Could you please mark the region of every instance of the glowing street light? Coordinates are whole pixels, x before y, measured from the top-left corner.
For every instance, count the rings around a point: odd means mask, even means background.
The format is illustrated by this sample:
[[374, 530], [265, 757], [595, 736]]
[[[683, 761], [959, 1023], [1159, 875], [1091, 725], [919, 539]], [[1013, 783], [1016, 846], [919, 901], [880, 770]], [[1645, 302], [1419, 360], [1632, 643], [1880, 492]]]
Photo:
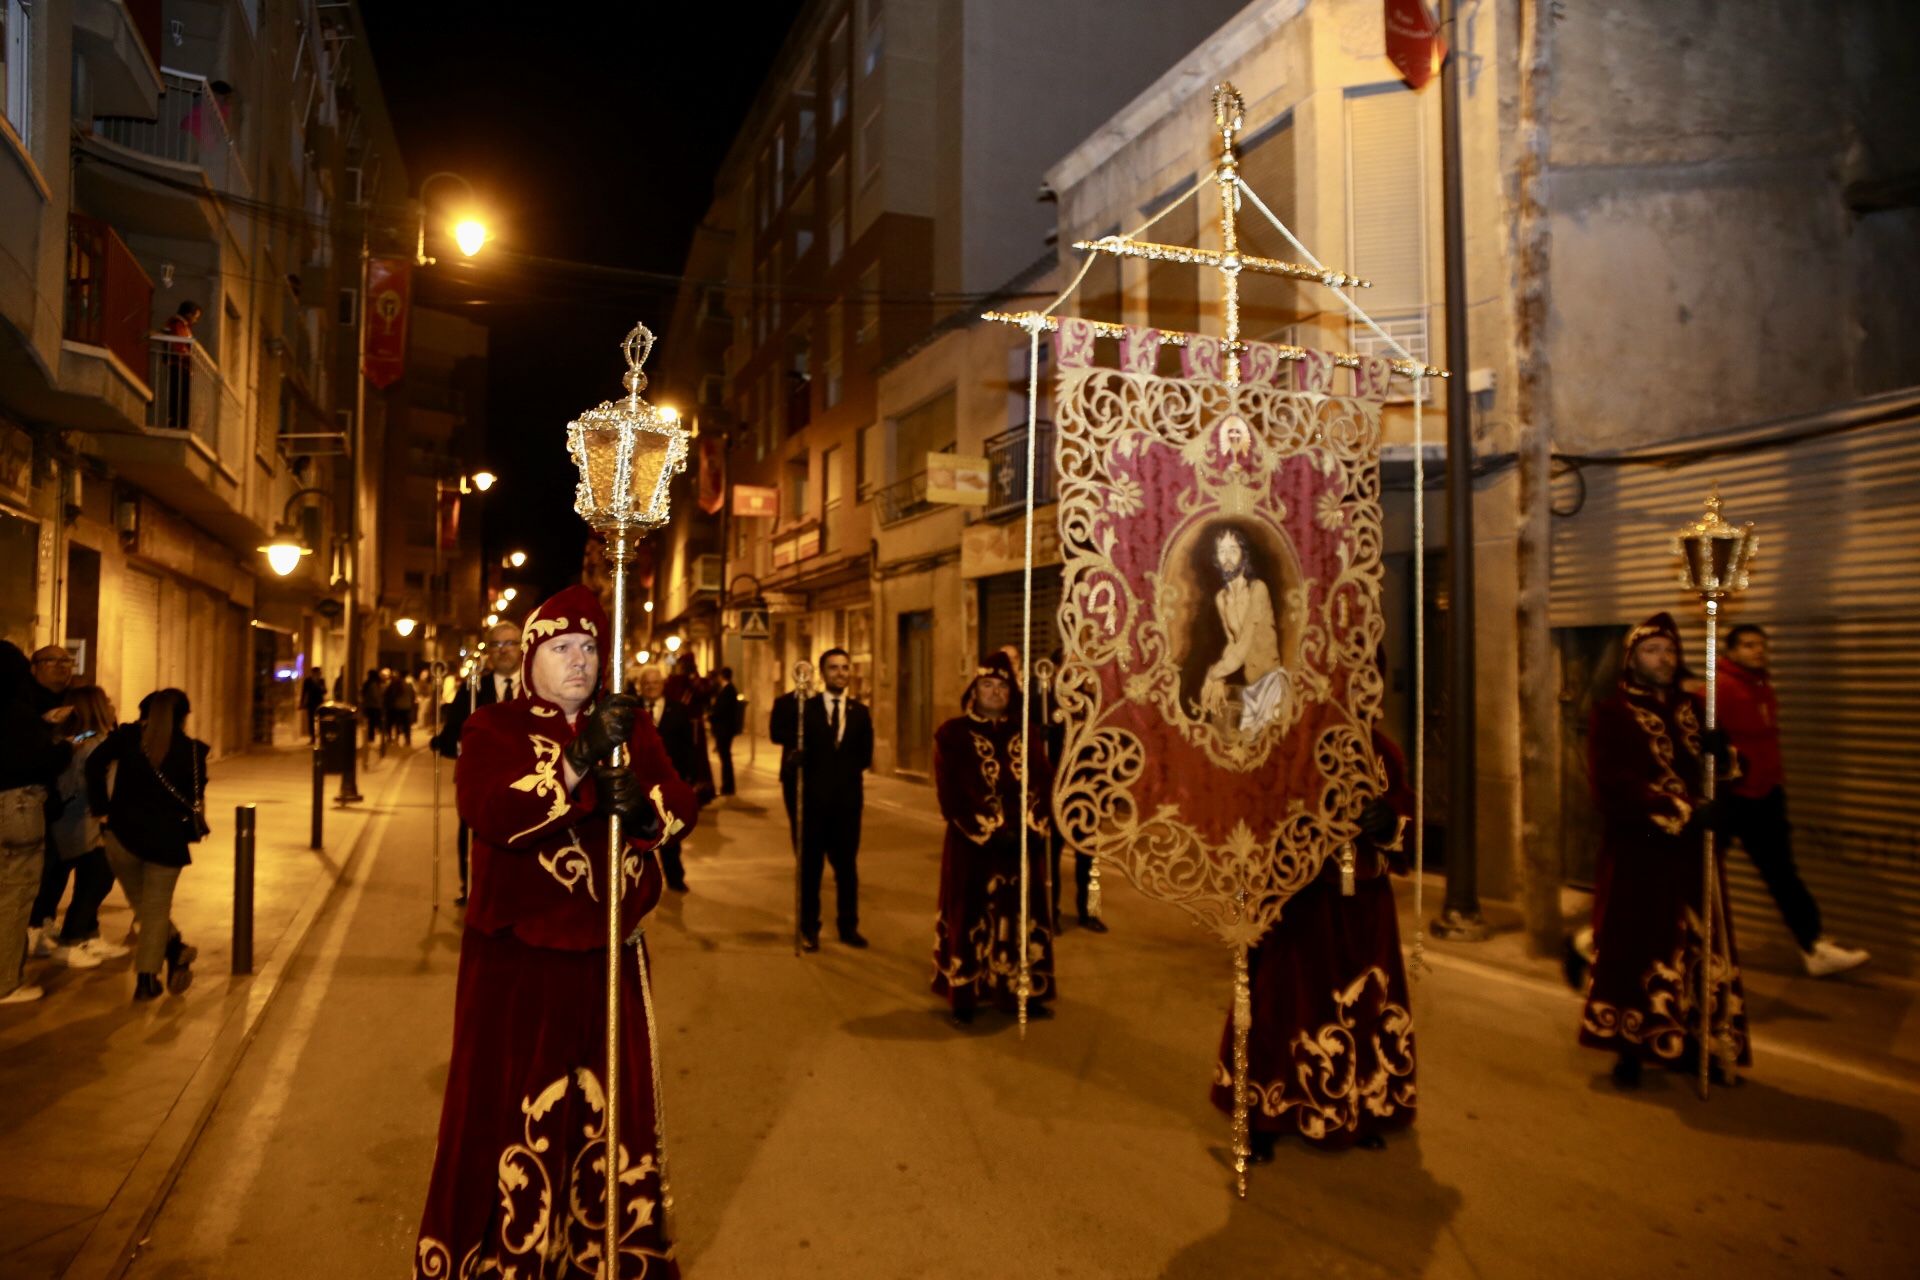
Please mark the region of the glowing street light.
[[517, 595], [517, 589], [510, 586], [503, 590], [502, 594], [502, 598], [509, 602], [513, 601]]
[[409, 616], [404, 616], [395, 620], [394, 625], [395, 632], [403, 638], [411, 637], [417, 625], [417, 620]]
[[527, 553], [521, 550], [515, 550], [505, 557], [503, 563], [506, 567], [521, 568], [527, 563]]
[[643, 604], [643, 610], [650, 615], [654, 610], [654, 605], [652, 601], [648, 601]]
[[650, 651], [643, 649], [637, 654], [637, 659], [640, 664], [644, 665], [650, 662], [652, 656]]
[[498, 613], [490, 613], [485, 620], [486, 625], [490, 628], [497, 626], [500, 620]]
[[487, 241], [488, 237], [486, 226], [477, 220], [469, 218], [459, 222], [454, 229], [454, 238], [464, 256], [471, 258], [477, 254]]
[[474, 487], [480, 492], [487, 492], [497, 481], [498, 477], [493, 472], [482, 470], [472, 474], [471, 481]]
[[682, 646], [682, 639], [677, 635], [669, 635], [665, 641], [665, 646], [669, 653], [677, 653]]
[[297, 532], [290, 524], [276, 525], [275, 537], [268, 543], [257, 549], [266, 554], [270, 566], [276, 575], [283, 577], [290, 575], [299, 565], [303, 557], [311, 554], [311, 550], [298, 540]]

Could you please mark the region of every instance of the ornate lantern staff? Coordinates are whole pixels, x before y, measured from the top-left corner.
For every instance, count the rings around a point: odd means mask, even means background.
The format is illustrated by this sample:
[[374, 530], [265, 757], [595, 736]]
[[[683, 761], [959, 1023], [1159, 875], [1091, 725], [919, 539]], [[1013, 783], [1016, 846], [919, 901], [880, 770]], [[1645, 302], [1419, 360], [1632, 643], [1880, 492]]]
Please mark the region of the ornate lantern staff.
[[[1717, 727], [1717, 652], [1720, 601], [1748, 586], [1748, 568], [1758, 545], [1752, 522], [1736, 527], [1721, 519], [1721, 502], [1715, 485], [1706, 501], [1704, 517], [1686, 526], [1675, 538], [1674, 550], [1682, 558], [1682, 582], [1702, 598], [1707, 622], [1705, 724], [1709, 732]], [[1708, 1096], [1710, 1051], [1713, 1045], [1713, 944], [1717, 897], [1715, 834], [1710, 826], [1703, 834], [1702, 954], [1700, 975], [1699, 1092], [1703, 1099]], [[1704, 798], [1710, 803], [1715, 796], [1716, 762], [1710, 751], [1702, 761]]]
[[[641, 368], [655, 341], [645, 324], [636, 324], [621, 345], [627, 364], [624, 399], [600, 404], [568, 424], [568, 446], [580, 473], [575, 511], [605, 537], [613, 567], [613, 602], [610, 643], [611, 689], [616, 695], [625, 689], [624, 646], [627, 615], [628, 566], [633, 543], [643, 534], [666, 523], [670, 513], [669, 481], [685, 467], [689, 439], [671, 411], [658, 409], [640, 396], [648, 381]], [[608, 816], [607, 1046], [605, 1136], [605, 1277], [618, 1276], [620, 1225], [618, 1198], [624, 1160], [619, 1139], [620, 988], [622, 937], [621, 902], [624, 832], [619, 813]], [[654, 1041], [652, 1081], [663, 1214], [671, 1209], [662, 1135], [658, 1046]], [[649, 1037], [653, 1037], [654, 1021], [644, 945], [637, 945], [638, 973]], [[620, 747], [611, 758], [616, 766], [627, 762], [627, 751]]]
[[810, 698], [814, 677], [814, 667], [804, 659], [795, 663], [792, 670], [795, 705], [795, 757], [794, 775], [795, 799], [794, 848], [795, 866], [794, 951], [796, 958], [802, 954], [803, 929], [803, 883], [806, 839], [805, 824], [805, 707]]

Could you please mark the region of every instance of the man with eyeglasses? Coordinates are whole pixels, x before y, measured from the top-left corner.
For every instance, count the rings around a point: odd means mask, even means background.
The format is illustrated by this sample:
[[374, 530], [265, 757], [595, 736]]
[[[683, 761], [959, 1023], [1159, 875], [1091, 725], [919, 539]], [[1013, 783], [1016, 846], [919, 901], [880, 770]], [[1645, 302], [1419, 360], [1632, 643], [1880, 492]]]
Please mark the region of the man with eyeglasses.
[[31, 656], [31, 667], [34, 683], [30, 691], [35, 711], [42, 715], [60, 705], [67, 690], [72, 684], [75, 672], [75, 660], [68, 650], [58, 645], [49, 645], [36, 650]]
[[[476, 708], [508, 701], [517, 696], [522, 656], [521, 631], [513, 622], [501, 622], [489, 630], [486, 657], [487, 666], [475, 684], [463, 684], [441, 711], [441, 731], [429, 742], [433, 749], [447, 759], [457, 759], [461, 733], [468, 718]], [[465, 906], [468, 897], [470, 832], [465, 823], [460, 823], [457, 838], [460, 890], [454, 901], [456, 906]]]

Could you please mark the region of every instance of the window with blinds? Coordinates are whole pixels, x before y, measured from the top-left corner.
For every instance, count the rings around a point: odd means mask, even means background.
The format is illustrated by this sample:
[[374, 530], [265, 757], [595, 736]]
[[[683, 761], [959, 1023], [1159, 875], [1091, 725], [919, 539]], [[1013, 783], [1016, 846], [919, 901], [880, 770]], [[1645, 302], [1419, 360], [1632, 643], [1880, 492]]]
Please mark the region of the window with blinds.
[[1374, 316], [1418, 310], [1424, 315], [1425, 297], [1423, 153], [1417, 95], [1398, 83], [1349, 90], [1346, 97], [1350, 271], [1372, 282], [1372, 287], [1358, 292], [1359, 302]]
[[[1298, 206], [1295, 137], [1291, 112], [1245, 143], [1240, 167], [1241, 177], [1282, 223], [1295, 232]], [[1284, 278], [1254, 273], [1242, 273], [1240, 280], [1242, 334], [1253, 341], [1289, 341], [1291, 328], [1301, 317], [1299, 311], [1308, 301], [1298, 283]], [[1238, 223], [1242, 252], [1287, 262], [1299, 262], [1301, 255], [1252, 203], [1244, 201]]]

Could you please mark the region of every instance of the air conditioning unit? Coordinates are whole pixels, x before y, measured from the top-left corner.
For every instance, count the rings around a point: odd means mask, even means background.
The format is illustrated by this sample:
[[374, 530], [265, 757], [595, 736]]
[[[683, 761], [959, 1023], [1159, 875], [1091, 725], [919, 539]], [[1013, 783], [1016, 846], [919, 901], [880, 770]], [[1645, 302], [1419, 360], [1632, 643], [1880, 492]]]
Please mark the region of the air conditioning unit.
[[715, 554], [703, 554], [693, 558], [691, 578], [693, 591], [718, 593], [722, 590], [721, 575], [721, 557]]

